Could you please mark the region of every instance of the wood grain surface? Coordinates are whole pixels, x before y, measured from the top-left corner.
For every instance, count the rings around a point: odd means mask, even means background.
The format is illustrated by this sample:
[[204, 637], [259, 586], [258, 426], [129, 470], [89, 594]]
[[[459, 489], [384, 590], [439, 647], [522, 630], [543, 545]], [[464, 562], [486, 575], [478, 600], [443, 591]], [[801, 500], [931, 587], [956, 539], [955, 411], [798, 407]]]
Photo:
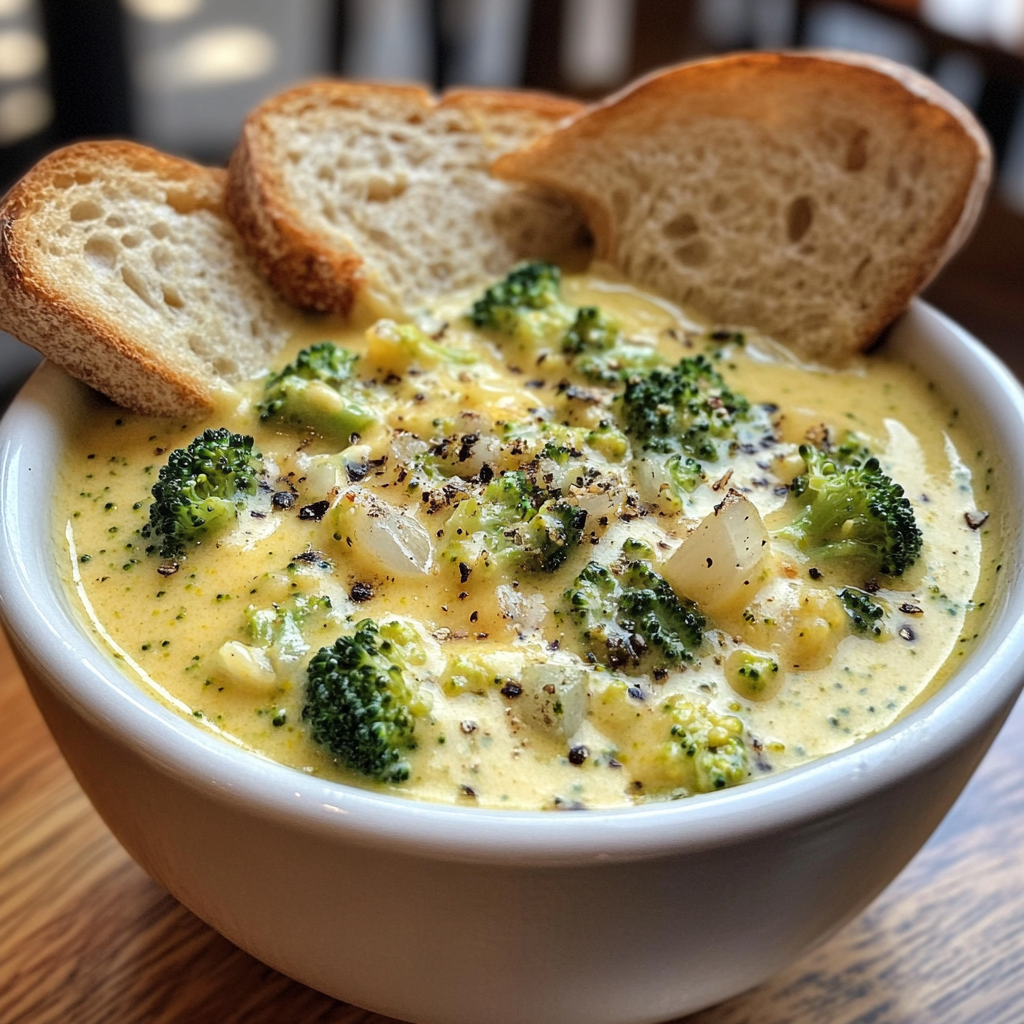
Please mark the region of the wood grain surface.
[[[229, 944], [165, 893], [130, 860], [93, 811], [62, 760], [28, 694], [5, 641], [0, 634], [0, 1024], [294, 1024], [384, 1024], [385, 1019], [335, 1001], [278, 974]], [[693, 1024], [1017, 1024], [1024, 1016], [1024, 705], [1011, 718], [964, 795], [922, 852], [867, 912], [821, 948], [764, 987], [687, 1019]]]

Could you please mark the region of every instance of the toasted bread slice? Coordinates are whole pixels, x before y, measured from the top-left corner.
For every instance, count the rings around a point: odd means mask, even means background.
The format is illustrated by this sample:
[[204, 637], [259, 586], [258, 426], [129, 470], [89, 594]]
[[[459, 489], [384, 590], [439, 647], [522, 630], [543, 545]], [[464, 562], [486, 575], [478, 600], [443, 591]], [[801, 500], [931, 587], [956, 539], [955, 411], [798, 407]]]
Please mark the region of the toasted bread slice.
[[411, 311], [429, 299], [499, 277], [524, 256], [556, 258], [588, 237], [579, 211], [566, 201], [490, 177], [489, 164], [500, 154], [531, 141], [582, 107], [577, 103], [536, 94], [465, 90], [452, 92], [437, 100], [418, 87], [318, 81], [283, 92], [250, 114], [229, 167], [228, 212], [268, 279], [290, 301], [301, 308], [347, 314], [358, 296], [383, 312]]
[[609, 261], [634, 282], [674, 300], [710, 322], [750, 326], [777, 338], [805, 360], [837, 362], [868, 345], [966, 238], [979, 213], [992, 168], [988, 140], [968, 110], [924, 77], [890, 61], [844, 54], [763, 54], [733, 56], [685, 65], [654, 74], [524, 148], [500, 157], [493, 168], [497, 176], [559, 190], [582, 206], [594, 234], [597, 257]]
[[174, 415], [206, 408], [217, 385], [256, 372], [287, 339], [294, 314], [265, 286], [222, 208], [226, 174], [126, 142], [96, 142], [73, 145], [45, 157], [7, 194], [0, 208], [0, 326], [125, 407], [150, 414]]

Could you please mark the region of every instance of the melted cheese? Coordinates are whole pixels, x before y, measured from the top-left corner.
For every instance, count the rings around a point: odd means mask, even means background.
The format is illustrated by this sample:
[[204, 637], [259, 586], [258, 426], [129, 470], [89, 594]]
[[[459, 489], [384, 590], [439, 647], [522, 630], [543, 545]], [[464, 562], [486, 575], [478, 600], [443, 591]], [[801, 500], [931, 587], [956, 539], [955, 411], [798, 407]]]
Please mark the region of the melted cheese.
[[[840, 371], [802, 367], [764, 338], [717, 341], [673, 307], [606, 278], [572, 277], [562, 286], [566, 303], [599, 306], [618, 320], [629, 338], [670, 361], [705, 352], [730, 386], [754, 403], [772, 403], [773, 440], [706, 466], [706, 482], [668, 504], [658, 479], [639, 481], [630, 458], [588, 449], [593, 472], [534, 459], [555, 424], [591, 431], [618, 415], [610, 392], [573, 379], [564, 357], [469, 330], [464, 295], [432, 311], [444, 354], [410, 363], [378, 332], [319, 321], [297, 332], [290, 353], [327, 338], [356, 352], [379, 414], [348, 451], [349, 475], [334, 454], [340, 445], [256, 414], [264, 383], [256, 380], [222, 396], [215, 412], [203, 422], [176, 422], [132, 416], [96, 399], [64, 464], [57, 527], [71, 588], [100, 644], [152, 694], [231, 742], [305, 772], [427, 800], [519, 808], [606, 806], [687, 795], [695, 787], [677, 736], [692, 706], [741, 731], [749, 778], [765, 776], [835, 751], [884, 728], [949, 674], [977, 628], [964, 626], [993, 558], [985, 549], [989, 525], [973, 530], [964, 518], [985, 502], [974, 494], [984, 463], [921, 370], [892, 361], [883, 350]], [[866, 581], [840, 567], [816, 563], [776, 536], [767, 572], [736, 608], [710, 617], [696, 660], [657, 674], [589, 664], [575, 624], [562, 613], [563, 594], [589, 559], [612, 565], [628, 540], [660, 569], [731, 488], [753, 502], [770, 532], [784, 525], [795, 512], [786, 484], [801, 468], [796, 445], [825, 425], [835, 438], [854, 430], [911, 499], [923, 537], [922, 556], [901, 578], [883, 578], [874, 599], [887, 609], [881, 637], [854, 631], [836, 593]], [[407, 782], [377, 784], [344, 767], [312, 739], [303, 720], [305, 662], [366, 616], [381, 622], [397, 617], [419, 630], [420, 659], [408, 673], [423, 703]], [[295, 492], [295, 506], [279, 510], [261, 493], [240, 513], [235, 526], [195, 547], [170, 576], [144, 536], [152, 485], [170, 450], [185, 445], [206, 427], [223, 425], [254, 436], [269, 465], [272, 490]], [[550, 484], [588, 512], [583, 542], [560, 569], [499, 577], [472, 541], [453, 536], [483, 466], [511, 468], [531, 459]], [[252, 610], [284, 606], [296, 593], [330, 598], [330, 612], [311, 617], [291, 656], [260, 646], [247, 626]], [[733, 669], [745, 650], [758, 650], [780, 667], [762, 690], [745, 688]]]

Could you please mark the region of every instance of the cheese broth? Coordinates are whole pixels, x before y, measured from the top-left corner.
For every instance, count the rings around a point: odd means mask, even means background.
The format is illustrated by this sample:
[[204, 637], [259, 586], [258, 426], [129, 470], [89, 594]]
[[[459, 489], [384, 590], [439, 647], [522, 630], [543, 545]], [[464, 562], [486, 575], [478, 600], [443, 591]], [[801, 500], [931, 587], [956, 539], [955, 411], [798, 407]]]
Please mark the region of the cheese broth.
[[[731, 387], [755, 403], [771, 403], [776, 443], [707, 467], [707, 480], [669, 510], [623, 488], [621, 504], [590, 510], [581, 549], [559, 570], [503, 580], [443, 562], [445, 524], [452, 512], [426, 484], [412, 489], [400, 468], [424, 456], [415, 439], [462, 438], [514, 424], [529, 448], [541, 417], [592, 429], [613, 414], [604, 394], [586, 384], [568, 388], [564, 361], [469, 330], [464, 295], [432, 311], [445, 348], [475, 353], [478, 361], [375, 374], [387, 396], [383, 416], [357, 439], [370, 470], [362, 481], [331, 487], [316, 460], [339, 446], [256, 415], [261, 379], [219, 396], [217, 409], [202, 421], [168, 421], [134, 415], [94, 398], [63, 468], [56, 523], [68, 584], [98, 642], [143, 689], [225, 740], [304, 772], [423, 800], [509, 808], [602, 807], [683, 796], [693, 791], [665, 756], [664, 704], [673, 694], [742, 724], [749, 779], [763, 778], [848, 746], [884, 728], [948, 676], [976, 634], [974, 603], [990, 587], [995, 558], [987, 542], [994, 520], [974, 528], [987, 501], [985, 454], [977, 452], [946, 401], [928, 382], [925, 369], [896, 363], [883, 349], [838, 371], [803, 367], [764, 338], [715, 340], [671, 306], [610, 280], [580, 276], [565, 279], [562, 295], [573, 306], [596, 304], [619, 321], [628, 337], [658, 349], [670, 362], [704, 352]], [[649, 546], [656, 570], [732, 488], [751, 500], [771, 531], [794, 514], [787, 485], [798, 471], [797, 445], [826, 425], [834, 438], [854, 430], [911, 499], [924, 542], [918, 562], [900, 578], [851, 579], [776, 539], [772, 575], [739, 614], [708, 618], [705, 639], [693, 662], [659, 677], [586, 666], [581, 720], [553, 723], [533, 695], [515, 692], [527, 664], [586, 665], [572, 621], [555, 613], [569, 584], [588, 560], [612, 563], [628, 539]], [[304, 666], [310, 654], [369, 617], [381, 622], [396, 616], [420, 625], [423, 654], [415, 679], [430, 709], [418, 722], [408, 781], [378, 784], [344, 767], [311, 738], [304, 716]], [[296, 492], [292, 508], [276, 508], [260, 494], [240, 514], [236, 526], [194, 548], [171, 575], [144, 536], [151, 490], [168, 452], [217, 425], [250, 435], [274, 467], [272, 490]], [[329, 597], [331, 613], [309, 626], [308, 654], [270, 677], [229, 671], [222, 651], [228, 640], [251, 645], [247, 610], [278, 606], [296, 592]], [[408, 512], [429, 534], [433, 550], [428, 571], [393, 571], [359, 534], [360, 498], [367, 491]], [[781, 666], [775, 694], [756, 701], [733, 687], [727, 673], [730, 653], [753, 646], [771, 653]], [[883, 637], [854, 630], [835, 595], [844, 586], [878, 585], [874, 598], [886, 608]], [[365, 355], [366, 328], [319, 322], [299, 327], [282, 364], [303, 347], [327, 338]], [[776, 628], [787, 615], [790, 629], [822, 635], [795, 647]], [[319, 500], [333, 505], [320, 519], [299, 513]], [[461, 670], [464, 664], [483, 666], [484, 685]], [[601, 469], [618, 474], [627, 461]]]

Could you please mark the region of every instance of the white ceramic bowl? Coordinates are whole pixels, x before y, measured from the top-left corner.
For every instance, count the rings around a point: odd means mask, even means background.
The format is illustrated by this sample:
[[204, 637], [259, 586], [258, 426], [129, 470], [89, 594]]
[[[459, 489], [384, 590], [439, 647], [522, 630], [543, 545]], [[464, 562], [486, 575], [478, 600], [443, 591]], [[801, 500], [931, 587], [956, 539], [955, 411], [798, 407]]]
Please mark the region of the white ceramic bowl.
[[75, 774], [100, 814], [131, 855], [181, 902], [233, 942], [283, 973], [339, 998], [400, 1018], [448, 1024], [615, 1024], [662, 1020], [707, 1006], [756, 984], [785, 967], [852, 917], [896, 875], [946, 813], [993, 738], [1021, 687], [1024, 626], [1018, 510], [1024, 508], [1024, 393], [1008, 371], [964, 331], [919, 302], [892, 332], [887, 344], [918, 365], [979, 424], [979, 445], [996, 454], [1000, 506], [1010, 511], [999, 583], [984, 635], [942, 692], [887, 731], [848, 750], [772, 778], [682, 802], [578, 813], [491, 811], [406, 801], [327, 782], [245, 754], [154, 702], [95, 647], [59, 582], [50, 507], [59, 453], [81, 414], [83, 387], [45, 364], [26, 386], [0, 426], [0, 612], [34, 696]]

